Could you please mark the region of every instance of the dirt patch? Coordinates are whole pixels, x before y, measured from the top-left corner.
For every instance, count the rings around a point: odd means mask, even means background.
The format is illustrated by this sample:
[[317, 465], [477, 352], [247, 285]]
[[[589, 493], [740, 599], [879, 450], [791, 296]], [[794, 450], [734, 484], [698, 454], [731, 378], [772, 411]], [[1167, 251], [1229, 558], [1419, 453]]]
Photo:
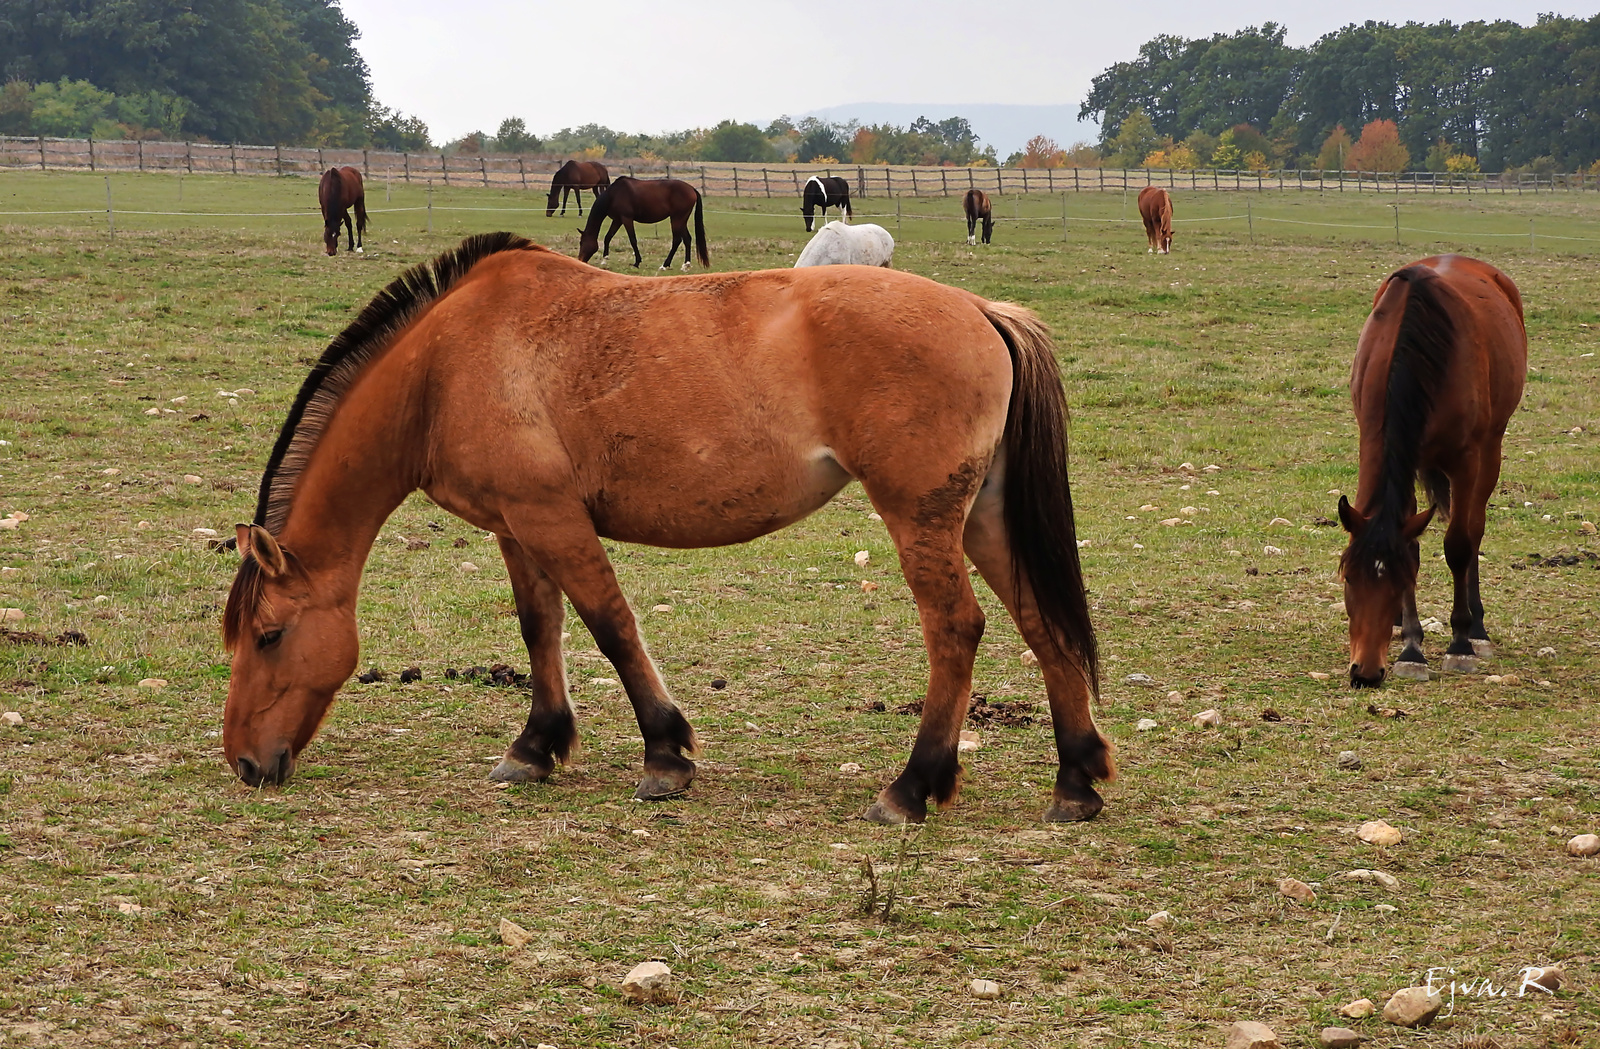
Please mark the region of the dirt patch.
[[86, 646], [90, 643], [86, 635], [77, 630], [67, 630], [52, 637], [41, 633], [26, 631], [15, 631], [5, 628], [0, 628], [0, 641], [14, 644], [62, 647], [73, 646]]
[[[982, 694], [974, 694], [970, 699], [966, 722], [977, 727], [997, 726], [1002, 727], [1027, 727], [1038, 721], [1035, 704], [1027, 701], [999, 701], [991, 702]], [[918, 699], [895, 708], [895, 713], [905, 715], [922, 715], [923, 701]]]

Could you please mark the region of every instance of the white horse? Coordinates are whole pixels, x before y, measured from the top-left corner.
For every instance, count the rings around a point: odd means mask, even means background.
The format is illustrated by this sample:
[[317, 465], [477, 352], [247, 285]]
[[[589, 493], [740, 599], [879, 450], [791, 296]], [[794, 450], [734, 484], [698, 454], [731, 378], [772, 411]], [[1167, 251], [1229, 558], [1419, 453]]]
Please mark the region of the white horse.
[[794, 267], [853, 264], [886, 267], [891, 267], [894, 245], [893, 237], [883, 227], [873, 224], [850, 225], [837, 220], [826, 223], [813, 237], [800, 254]]

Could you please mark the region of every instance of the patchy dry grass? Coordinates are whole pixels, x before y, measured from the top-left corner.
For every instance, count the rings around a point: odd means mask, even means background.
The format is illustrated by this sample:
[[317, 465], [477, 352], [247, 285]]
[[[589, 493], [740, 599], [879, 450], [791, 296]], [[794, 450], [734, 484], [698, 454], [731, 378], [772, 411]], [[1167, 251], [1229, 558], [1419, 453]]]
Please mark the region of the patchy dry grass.
[[[0, 511], [32, 515], [0, 538], [0, 605], [23, 609], [22, 630], [86, 632], [88, 647], [0, 646], [0, 705], [26, 720], [0, 730], [0, 1041], [6, 1044], [899, 1046], [1210, 1046], [1236, 1017], [1271, 1023], [1288, 1044], [1310, 1044], [1342, 1003], [1420, 981], [1430, 966], [1513, 985], [1521, 965], [1563, 962], [1569, 983], [1554, 999], [1457, 997], [1454, 1016], [1419, 1034], [1358, 1023], [1378, 1044], [1452, 1047], [1481, 1034], [1508, 1046], [1600, 1046], [1596, 974], [1600, 865], [1564, 855], [1566, 837], [1600, 827], [1595, 681], [1600, 675], [1600, 542], [1577, 527], [1600, 514], [1600, 334], [1591, 258], [1488, 233], [1600, 230], [1600, 203], [1573, 197], [1402, 203], [1404, 223], [1443, 230], [1513, 274], [1527, 299], [1533, 373], [1511, 432], [1482, 565], [1490, 629], [1519, 688], [1464, 677], [1356, 694], [1340, 686], [1345, 656], [1331, 489], [1355, 487], [1354, 432], [1344, 387], [1356, 333], [1381, 274], [1444, 243], [1392, 245], [1388, 233], [1266, 223], [1273, 216], [1357, 226], [1393, 222], [1386, 201], [1250, 197], [1256, 244], [1238, 219], [1180, 226], [1176, 255], [1152, 258], [1115, 197], [1071, 199], [1064, 241], [1059, 198], [1019, 201], [990, 249], [968, 250], [952, 202], [903, 202], [897, 266], [1037, 308], [1056, 328], [1074, 416], [1072, 463], [1087, 572], [1109, 670], [1100, 717], [1123, 767], [1101, 820], [1067, 828], [1037, 823], [1054, 769], [1046, 726], [985, 728], [959, 804], [916, 832], [875, 827], [854, 818], [906, 757], [924, 665], [913, 604], [859, 488], [787, 533], [734, 549], [692, 552], [612, 548], [626, 591], [643, 615], [654, 653], [706, 746], [690, 795], [653, 806], [628, 802], [641, 754], [631, 713], [581, 626], [568, 647], [584, 749], [545, 786], [498, 789], [485, 776], [524, 715], [517, 691], [443, 680], [447, 665], [525, 663], [502, 565], [486, 538], [416, 497], [392, 519], [372, 557], [361, 602], [364, 662], [390, 671], [388, 683], [350, 686], [287, 789], [249, 792], [222, 767], [217, 740], [227, 672], [216, 629], [233, 562], [194, 533], [249, 517], [257, 475], [307, 362], [392, 275], [473, 230], [509, 227], [570, 251], [575, 222], [443, 207], [530, 205], [528, 196], [437, 190], [434, 235], [421, 212], [377, 214], [366, 257], [321, 258], [306, 182], [186, 178], [183, 207], [213, 211], [306, 211], [306, 219], [120, 216], [114, 241], [93, 215], [6, 227], [0, 261]], [[785, 265], [804, 240], [792, 202], [715, 202], [708, 224], [719, 269]], [[1043, 702], [1042, 684], [989, 594], [977, 689], [997, 701]], [[98, 177], [6, 175], [2, 210], [96, 207]], [[648, 1008], [624, 1003], [617, 981], [646, 957], [674, 967], [676, 999]], [[175, 178], [115, 179], [121, 208], [176, 211]], [[1179, 197], [1179, 219], [1242, 212], [1245, 195]], [[1380, 816], [1406, 831], [1405, 843], [1382, 851], [1356, 841], [1354, 826]], [[1445, 616], [1448, 574], [1437, 560], [1424, 566], [1422, 615]], [[1302, 907], [1276, 893], [1284, 875], [1316, 884], [1319, 898]], [[1394, 873], [1399, 890], [1333, 878], [1356, 866]], [[531, 929], [534, 942], [513, 952], [495, 934], [502, 916]], [[1221, 731], [1190, 728], [1188, 716], [1210, 706], [1226, 716]], [[968, 997], [975, 976], [1000, 982], [999, 1002]], [[869, 864], [879, 886], [877, 914], [863, 914]], [[417, 205], [421, 190], [396, 188], [392, 207]], [[1339, 751], [1357, 750], [1363, 769], [1339, 770]], [[415, 663], [424, 681], [400, 686], [396, 671]]]

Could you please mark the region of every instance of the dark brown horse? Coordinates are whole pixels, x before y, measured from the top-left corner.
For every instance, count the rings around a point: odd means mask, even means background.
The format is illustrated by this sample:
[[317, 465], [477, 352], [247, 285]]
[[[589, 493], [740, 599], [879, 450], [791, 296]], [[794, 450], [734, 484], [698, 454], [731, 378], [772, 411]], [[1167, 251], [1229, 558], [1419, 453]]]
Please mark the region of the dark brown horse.
[[1092, 781], [1112, 778], [1112, 757], [1089, 712], [1099, 662], [1078, 558], [1067, 466], [1066, 405], [1050, 336], [1032, 312], [894, 270], [847, 265], [650, 279], [603, 272], [509, 234], [481, 235], [393, 282], [324, 353], [295, 400], [263, 475], [254, 523], [237, 527], [241, 563], [226, 604], [223, 633], [233, 655], [223, 734], [224, 757], [249, 785], [285, 782], [358, 660], [357, 593], [364, 563], [386, 518], [418, 487], [443, 509], [498, 536], [530, 660], [528, 722], [491, 776], [499, 781], [544, 781], [578, 740], [561, 647], [565, 595], [618, 673], [644, 738], [644, 772], [636, 797], [665, 798], [689, 787], [697, 739], [647, 651], [602, 539], [688, 549], [741, 543], [801, 520], [857, 479], [882, 519], [918, 608], [930, 669], [921, 722], [905, 770], [879, 793], [866, 815], [882, 822], [919, 821], [958, 792], [958, 736], [969, 707], [974, 658], [986, 625], [963, 558], [975, 565], [1039, 659], [1060, 764], [1046, 820], [1086, 820], [1103, 807]]
[[[1338, 516], [1351, 537], [1341, 562], [1350, 635], [1352, 687], [1374, 687], [1383, 682], [1393, 623], [1400, 623], [1405, 646], [1395, 666], [1395, 677], [1426, 680], [1428, 673], [1414, 591], [1420, 563], [1419, 537], [1436, 511], [1449, 518], [1443, 549], [1454, 580], [1454, 601], [1450, 619], [1453, 636], [1442, 665], [1446, 671], [1473, 671], [1478, 657], [1492, 653], [1479, 588], [1479, 550], [1485, 527], [1486, 505], [1498, 482], [1504, 431], [1521, 398], [1527, 367], [1527, 342], [1519, 291], [1509, 278], [1489, 264], [1461, 255], [1429, 257], [1392, 273], [1379, 288], [1372, 312], [1363, 329], [1352, 371], [1351, 392], [1360, 434], [1359, 482], [1355, 505], [1341, 496]], [[1429, 508], [1418, 514], [1415, 484], [1420, 479], [1431, 501]]]
[[990, 243], [992, 230], [994, 225], [990, 200], [985, 191], [973, 187], [967, 191], [963, 199], [963, 206], [968, 228], [968, 242], [970, 246], [976, 243], [975, 230], [980, 218], [982, 223], [982, 242], [986, 245]]
[[1171, 198], [1165, 189], [1154, 186], [1147, 186], [1140, 191], [1137, 200], [1137, 205], [1147, 236], [1150, 252], [1169, 253], [1173, 237], [1172, 222], [1173, 210]]
[[595, 199], [586, 227], [580, 229], [579, 261], [588, 261], [600, 247], [599, 232], [602, 223], [609, 217], [612, 223], [605, 235], [601, 266], [608, 262], [610, 242], [620, 226], [624, 226], [635, 255], [635, 268], [642, 262], [634, 227], [635, 222], [651, 224], [670, 219], [672, 234], [672, 246], [660, 269], [669, 267], [681, 241], [684, 249], [683, 270], [689, 270], [691, 263], [691, 238], [687, 228], [691, 212], [695, 223], [693, 242], [702, 265], [709, 266], [700, 194], [691, 184], [675, 179], [656, 179], [642, 180], [623, 175], [617, 179], [605, 193]]
[[[324, 240], [327, 256], [336, 255], [341, 221], [350, 239], [347, 250], [364, 252], [362, 238], [367, 223], [362, 176], [359, 170], [352, 166], [328, 169], [321, 177], [318, 195], [325, 226]], [[353, 205], [356, 219], [353, 229], [349, 210]]]
[[578, 215], [582, 216], [582, 192], [587, 189], [592, 191], [597, 198], [603, 189], [610, 186], [611, 180], [607, 168], [599, 162], [569, 160], [555, 173], [547, 200], [547, 218], [554, 215], [559, 195], [561, 212], [564, 217], [569, 192], [576, 196]]
[[802, 209], [807, 232], [813, 232], [814, 213], [820, 209], [822, 213], [821, 219], [826, 223], [826, 209], [831, 207], [839, 209], [846, 221], [854, 216], [851, 206], [848, 181], [841, 177], [811, 176], [802, 189]]

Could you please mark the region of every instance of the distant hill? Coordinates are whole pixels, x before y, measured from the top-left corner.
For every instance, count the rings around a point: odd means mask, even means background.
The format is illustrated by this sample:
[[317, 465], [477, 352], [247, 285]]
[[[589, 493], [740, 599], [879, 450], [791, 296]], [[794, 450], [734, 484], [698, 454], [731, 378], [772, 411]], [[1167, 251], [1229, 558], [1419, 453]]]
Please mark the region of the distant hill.
[[797, 116], [812, 116], [832, 122], [858, 121], [863, 124], [887, 123], [904, 127], [921, 115], [935, 121], [954, 116], [967, 118], [984, 145], [992, 145], [1001, 159], [1021, 149], [1029, 138], [1039, 134], [1048, 135], [1064, 148], [1078, 141], [1098, 142], [1100, 128], [1095, 121], [1077, 119], [1078, 105], [853, 103], [814, 110]]

